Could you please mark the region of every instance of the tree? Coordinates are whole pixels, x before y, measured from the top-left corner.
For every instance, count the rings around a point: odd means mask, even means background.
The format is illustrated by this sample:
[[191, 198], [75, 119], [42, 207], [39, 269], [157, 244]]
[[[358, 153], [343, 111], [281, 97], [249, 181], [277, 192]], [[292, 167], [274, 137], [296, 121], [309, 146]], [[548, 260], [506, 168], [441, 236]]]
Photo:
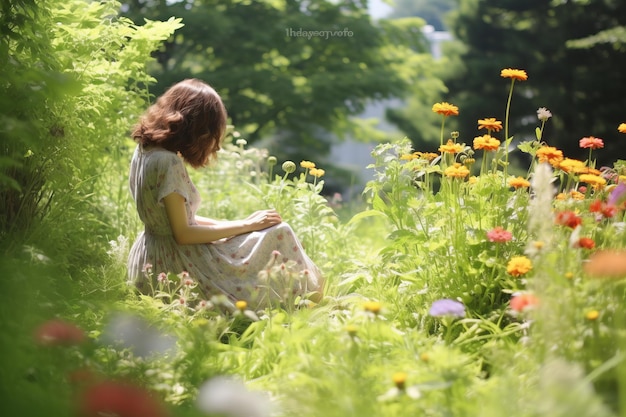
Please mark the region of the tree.
[[437, 31], [443, 31], [447, 29], [446, 20], [446, 14], [455, 7], [454, 0], [440, 0], [436, 1], [428, 0], [396, 0], [393, 4], [393, 10], [390, 15], [389, 18], [414, 17], [419, 17], [423, 19]]
[[[466, 45], [466, 51], [460, 56], [465, 68], [446, 81], [451, 93], [447, 98], [460, 107], [459, 124], [468, 132], [465, 136], [470, 139], [477, 119], [488, 117], [503, 118], [509, 83], [498, 79], [502, 68], [524, 68], [529, 76], [528, 81], [516, 85], [513, 100], [511, 133], [515, 135], [515, 140], [532, 139], [534, 126], [537, 122], [535, 112], [538, 107], [548, 107], [554, 115], [544, 136], [549, 145], [560, 147], [568, 157], [586, 159], [586, 153], [577, 146], [580, 138], [591, 135], [605, 139], [607, 151], [600, 154], [613, 159], [620, 145], [617, 139], [617, 126], [623, 119], [626, 106], [626, 73], [618, 69], [626, 65], [626, 56], [610, 43], [598, 44], [588, 49], [568, 48], [568, 41], [585, 38], [605, 30], [624, 25], [626, 21], [626, 3], [610, 0], [592, 0], [583, 2], [530, 0], [522, 2], [511, 0], [458, 0], [459, 8], [453, 13], [452, 28], [456, 37]], [[598, 163], [607, 163], [611, 161], [599, 159]]]
[[152, 72], [160, 81], [153, 93], [157, 94], [180, 78], [195, 77], [203, 79], [213, 85], [223, 97], [233, 123], [247, 140], [254, 142], [273, 133], [283, 148], [289, 146], [309, 155], [326, 153], [334, 135], [343, 136], [357, 128], [350, 117], [361, 112], [368, 100], [403, 97], [416, 75], [408, 72], [407, 63], [427, 49], [420, 30], [422, 20], [374, 23], [368, 14], [365, 1], [353, 0], [334, 1], [326, 0], [261, 0], [246, 2], [235, 0], [203, 0], [184, 2], [130, 0], [125, 3], [124, 13], [137, 21], [145, 16], [159, 21], [172, 15], [181, 17], [186, 26], [169, 40], [157, 55], [159, 65]]

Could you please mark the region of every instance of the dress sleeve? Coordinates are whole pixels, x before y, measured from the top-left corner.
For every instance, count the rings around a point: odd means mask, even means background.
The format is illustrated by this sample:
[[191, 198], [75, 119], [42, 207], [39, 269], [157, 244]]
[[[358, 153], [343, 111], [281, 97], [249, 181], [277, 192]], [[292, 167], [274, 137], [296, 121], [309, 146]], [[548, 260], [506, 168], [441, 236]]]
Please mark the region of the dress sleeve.
[[187, 201], [189, 201], [189, 193], [191, 186], [191, 182], [183, 162], [176, 154], [163, 152], [164, 157], [159, 160], [158, 167], [158, 175], [156, 184], [157, 190], [157, 200], [159, 205], [163, 205], [163, 198], [172, 193], [178, 193]]

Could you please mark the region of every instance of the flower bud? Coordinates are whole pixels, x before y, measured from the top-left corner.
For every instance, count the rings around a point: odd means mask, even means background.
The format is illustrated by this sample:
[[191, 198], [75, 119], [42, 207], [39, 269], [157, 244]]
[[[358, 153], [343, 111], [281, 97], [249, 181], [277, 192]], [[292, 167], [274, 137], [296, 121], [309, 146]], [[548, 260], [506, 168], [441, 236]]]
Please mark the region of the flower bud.
[[289, 174], [294, 172], [296, 170], [296, 166], [294, 162], [292, 161], [285, 161], [282, 165], [282, 167], [283, 171]]
[[269, 156], [267, 160], [268, 165], [273, 166], [275, 166], [277, 163], [277, 158], [274, 156]]

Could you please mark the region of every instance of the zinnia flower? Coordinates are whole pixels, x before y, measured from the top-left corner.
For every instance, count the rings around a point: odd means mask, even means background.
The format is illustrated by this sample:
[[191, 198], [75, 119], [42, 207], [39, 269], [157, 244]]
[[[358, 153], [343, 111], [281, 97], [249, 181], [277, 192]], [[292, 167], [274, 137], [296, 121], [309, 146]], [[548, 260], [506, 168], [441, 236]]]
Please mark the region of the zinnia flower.
[[530, 187], [530, 182], [522, 177], [520, 176], [518, 177], [509, 179], [508, 184], [512, 187], [517, 188], [515, 189], [522, 188], [526, 188]]
[[432, 111], [436, 113], [440, 114], [444, 116], [458, 116], [459, 112], [458, 107], [449, 103], [445, 102], [440, 102], [442, 103], [437, 103], [432, 106]]
[[569, 227], [573, 229], [580, 225], [582, 223], [582, 219], [575, 213], [571, 211], [564, 211], [557, 213], [555, 220], [556, 224], [557, 224]]
[[501, 70], [501, 77], [506, 78], [510, 78], [516, 80], [523, 81], [527, 80], [528, 77], [526, 71], [522, 70], [509, 68]]
[[485, 119], [479, 119], [478, 122], [478, 129], [486, 129], [489, 131], [499, 132], [502, 128], [502, 122], [498, 121], [494, 118], [487, 118]]
[[524, 275], [532, 269], [532, 262], [527, 257], [523, 256], [515, 256], [510, 259], [507, 265], [507, 272], [511, 275], [517, 277]]
[[558, 167], [559, 163], [563, 160], [563, 155], [562, 151], [554, 147], [547, 146], [543, 146], [537, 150], [536, 155], [540, 163], [541, 162], [547, 162], [554, 167]]
[[506, 243], [512, 239], [512, 233], [498, 226], [488, 232], [487, 233], [487, 237], [490, 242], [499, 243]]
[[468, 168], [463, 165], [459, 163], [455, 163], [454, 165], [447, 167], [444, 171], [444, 175], [448, 177], [457, 178], [464, 178], [468, 176], [470, 172]]
[[85, 339], [85, 335], [82, 329], [81, 329], [72, 323], [59, 319], [52, 319], [40, 325], [35, 331], [35, 339], [38, 344], [46, 346], [65, 345], [77, 345], [82, 343]]
[[553, 116], [552, 115], [551, 113], [547, 108], [543, 107], [542, 107], [537, 110], [537, 116], [540, 121], [544, 122]]
[[582, 161], [574, 159], [569, 158], [565, 158], [558, 164], [558, 168], [565, 172], [570, 173], [576, 173], [574, 174], [582, 173], [587, 171], [586, 163]]
[[538, 300], [533, 294], [527, 293], [519, 293], [513, 295], [510, 301], [509, 305], [511, 309], [518, 312], [522, 312], [526, 310], [534, 307], [538, 304]]
[[595, 136], [592, 136], [588, 137], [584, 137], [580, 139], [579, 144], [581, 148], [598, 149], [603, 148], [604, 146], [603, 140], [599, 138], [593, 137]]
[[626, 277], [626, 250], [606, 250], [597, 252], [591, 255], [588, 260], [584, 265], [584, 272], [591, 277], [598, 278], [619, 278]]
[[591, 174], [581, 174], [579, 178], [580, 181], [588, 184], [594, 187], [595, 188], [600, 188], [606, 185], [606, 180], [600, 176]]
[[460, 144], [455, 143], [451, 140], [448, 140], [447, 144], [445, 145], [441, 145], [438, 150], [442, 153], [452, 153], [452, 154], [461, 152], [463, 150], [463, 146]]
[[433, 317], [442, 317], [446, 316], [457, 317], [465, 317], [465, 308], [463, 304], [457, 301], [450, 299], [439, 299], [441, 300], [434, 301], [429, 311], [429, 315]]
[[588, 237], [582, 237], [576, 242], [575, 246], [581, 248], [588, 249], [592, 249], [595, 247], [595, 243], [593, 239]]
[[473, 145], [474, 149], [478, 150], [482, 149], [486, 151], [496, 151], [500, 145], [500, 141], [494, 138], [489, 135], [485, 135], [478, 137], [474, 138]]
[[111, 381], [106, 381], [93, 385], [85, 390], [80, 399], [79, 407], [81, 416], [90, 417], [95, 417], [107, 415], [113, 415], [127, 417], [163, 417], [168, 415], [163, 405], [150, 395], [150, 393], [142, 388], [128, 384]]
[[621, 123], [618, 127], [618, 131], [621, 133], [626, 133], [626, 123]]

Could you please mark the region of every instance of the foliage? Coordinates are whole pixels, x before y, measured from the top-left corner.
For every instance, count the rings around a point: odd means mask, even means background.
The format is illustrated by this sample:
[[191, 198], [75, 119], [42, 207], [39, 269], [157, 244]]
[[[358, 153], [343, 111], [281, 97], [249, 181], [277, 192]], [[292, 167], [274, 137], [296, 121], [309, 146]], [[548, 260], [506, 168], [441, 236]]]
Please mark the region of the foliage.
[[446, 0], [434, 2], [425, 0], [400, 0], [393, 3], [393, 10], [390, 15], [391, 18], [412, 16], [422, 18], [437, 31], [443, 31], [447, 29], [446, 20], [446, 14], [454, 8], [455, 4], [453, 0]]

